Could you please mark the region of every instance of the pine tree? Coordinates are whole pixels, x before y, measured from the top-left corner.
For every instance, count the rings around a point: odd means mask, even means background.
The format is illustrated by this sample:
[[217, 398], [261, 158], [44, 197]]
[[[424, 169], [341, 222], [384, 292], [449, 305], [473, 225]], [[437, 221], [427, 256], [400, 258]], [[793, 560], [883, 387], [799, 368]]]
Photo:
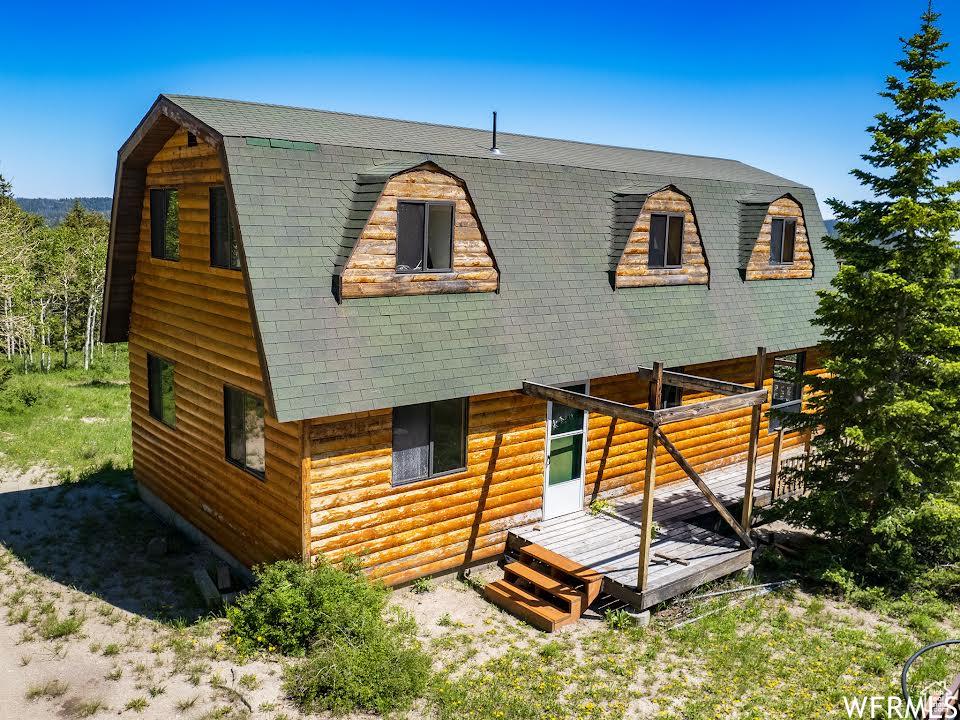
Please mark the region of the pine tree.
[[784, 516], [834, 539], [841, 556], [875, 578], [903, 579], [931, 564], [960, 561], [960, 507], [957, 503], [960, 474], [960, 284], [957, 279], [960, 252], [952, 235], [960, 229], [959, 181], [944, 181], [943, 174], [960, 159], [960, 149], [952, 144], [960, 130], [960, 123], [946, 114], [943, 105], [959, 94], [956, 83], [938, 81], [945, 44], [936, 23], [939, 16], [928, 6], [918, 33], [901, 41], [905, 54], [897, 63], [904, 77], [889, 76], [882, 94], [894, 107], [875, 116], [870, 151], [861, 157], [870, 167], [851, 171], [871, 198], [854, 202], [828, 201], [837, 218], [837, 237], [824, 240], [843, 262], [830, 290], [822, 292], [815, 322], [823, 331], [826, 374], [812, 380], [808, 414], [783, 418], [789, 427], [813, 430], [817, 460], [801, 473], [810, 494], [784, 504]]

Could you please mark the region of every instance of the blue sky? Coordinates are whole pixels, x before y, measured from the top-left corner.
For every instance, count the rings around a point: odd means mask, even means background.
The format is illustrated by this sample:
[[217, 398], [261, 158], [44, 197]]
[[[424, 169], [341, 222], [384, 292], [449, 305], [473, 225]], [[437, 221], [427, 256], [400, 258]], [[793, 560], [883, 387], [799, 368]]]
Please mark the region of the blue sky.
[[[632, 3], [612, 10], [613, 4], [523, 6], [490, 2], [385, 4], [195, 3], [15, 3], [3, 11], [6, 28], [0, 50], [0, 169], [21, 196], [111, 195], [117, 150], [160, 91], [228, 97], [486, 128], [491, 110], [498, 109], [501, 130], [611, 144], [735, 158], [813, 186], [820, 197], [857, 198], [860, 191], [847, 173], [869, 144], [864, 129], [884, 103], [876, 94], [900, 53], [899, 36], [914, 33], [926, 1], [761, 3], [688, 1], [684, 3]], [[948, 74], [960, 79], [960, 5], [941, 1], [945, 38], [958, 44], [947, 51]]]

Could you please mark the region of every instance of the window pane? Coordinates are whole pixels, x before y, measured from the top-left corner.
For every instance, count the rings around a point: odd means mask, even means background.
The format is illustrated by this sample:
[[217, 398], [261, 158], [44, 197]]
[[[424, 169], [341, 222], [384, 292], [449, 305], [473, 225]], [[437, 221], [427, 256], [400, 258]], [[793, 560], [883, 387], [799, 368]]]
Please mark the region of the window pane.
[[[551, 424], [550, 429], [551, 435], [557, 435], [578, 430], [582, 431], [584, 422], [584, 411], [566, 406], [555, 402], [551, 404]], [[564, 389], [583, 394], [586, 390], [585, 385], [568, 386]]]
[[432, 462], [431, 474], [437, 474], [465, 467], [465, 399], [454, 399], [432, 403], [431, 408], [431, 424]]
[[397, 272], [423, 270], [423, 254], [425, 211], [425, 205], [419, 203], [399, 202], [398, 207], [397, 254]]
[[244, 439], [243, 429], [244, 425], [244, 416], [243, 397], [241, 392], [232, 388], [225, 388], [224, 399], [225, 425], [227, 454], [228, 458], [239, 464], [243, 464], [245, 460]]
[[247, 468], [261, 474], [265, 472], [265, 430], [263, 402], [260, 398], [244, 393], [244, 422], [243, 429], [245, 445], [245, 456], [244, 463]]
[[648, 267], [663, 267], [665, 259], [666, 233], [667, 216], [654, 214], [650, 220], [649, 245], [649, 250]]
[[161, 385], [159, 375], [159, 365], [156, 358], [147, 354], [148, 386], [148, 390], [149, 412], [153, 417], [160, 418], [162, 401], [161, 394]]
[[682, 400], [683, 388], [678, 386], [668, 385], [664, 384], [662, 389], [661, 400], [661, 407], [666, 408], [677, 407], [682, 405]]
[[175, 425], [175, 402], [174, 379], [174, 365], [164, 360], [160, 360], [161, 410], [161, 419], [169, 425]]
[[784, 230], [783, 245], [781, 261], [785, 263], [790, 263], [794, 261], [794, 254], [796, 230], [796, 220], [789, 220], [784, 222]]
[[552, 486], [579, 479], [582, 468], [583, 433], [551, 440], [550, 449], [550, 464], [548, 478], [548, 484]]
[[394, 484], [424, 478], [429, 475], [429, 404], [417, 404], [393, 409], [393, 469], [392, 476]]
[[428, 232], [428, 251], [427, 268], [431, 270], [452, 269], [453, 208], [451, 205], [429, 205]]
[[164, 254], [164, 259], [179, 260], [179, 199], [177, 190], [166, 190], [166, 208], [165, 221]]
[[162, 359], [148, 354], [147, 361], [148, 403], [150, 415], [171, 426], [175, 424], [174, 368], [173, 364]]
[[667, 253], [666, 264], [670, 266], [680, 266], [682, 262], [683, 232], [683, 226], [684, 218], [677, 216], [669, 216], [669, 227]]
[[776, 264], [782, 262], [783, 219], [774, 219], [771, 223], [770, 254], [770, 262]]
[[804, 353], [797, 353], [773, 358], [772, 407], [801, 400], [803, 384], [798, 375], [804, 371]]
[[158, 258], [164, 258], [165, 236], [166, 196], [165, 190], [159, 189], [150, 189], [150, 196], [151, 253], [152, 256]]
[[210, 192], [210, 222], [211, 244], [211, 264], [215, 266], [230, 269], [239, 269], [239, 255], [235, 235], [231, 221], [229, 217], [226, 192], [224, 187], [211, 187]]

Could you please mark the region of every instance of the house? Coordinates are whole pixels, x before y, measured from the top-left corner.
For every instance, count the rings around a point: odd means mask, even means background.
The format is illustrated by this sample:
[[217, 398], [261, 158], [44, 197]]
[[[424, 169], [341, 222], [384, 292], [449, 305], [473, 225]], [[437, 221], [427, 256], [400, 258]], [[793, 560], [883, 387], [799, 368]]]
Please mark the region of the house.
[[[359, 556], [371, 574], [393, 585], [500, 557], [509, 541], [517, 553], [573, 521], [614, 523], [627, 565], [619, 569], [639, 580], [605, 585], [643, 607], [678, 589], [748, 565], [750, 554], [739, 545], [770, 454], [795, 455], [805, 439], [781, 434], [767, 416], [769, 387], [779, 408], [800, 410], [802, 387], [795, 372], [817, 370], [816, 291], [828, 287], [837, 265], [821, 242], [824, 227], [812, 189], [736, 161], [501, 134], [495, 149], [486, 131], [198, 97], [161, 95], [118, 153], [102, 330], [104, 342], [129, 342], [134, 472], [143, 496], [162, 512], [203, 533], [244, 566], [286, 557]], [[570, 614], [569, 589], [593, 595], [612, 567], [555, 550], [527, 551], [529, 570], [513, 568], [518, 597], [559, 597]], [[696, 528], [690, 512], [730, 505], [738, 493], [749, 500], [735, 539]], [[603, 528], [566, 537], [572, 555]], [[701, 559], [695, 548], [729, 549], [723, 562]], [[537, 585], [546, 574], [562, 580], [554, 593]], [[585, 508], [599, 499], [618, 511], [593, 514]], [[670, 528], [664, 537], [645, 543], [656, 523]], [[652, 576], [665, 572], [665, 584], [654, 594]]]

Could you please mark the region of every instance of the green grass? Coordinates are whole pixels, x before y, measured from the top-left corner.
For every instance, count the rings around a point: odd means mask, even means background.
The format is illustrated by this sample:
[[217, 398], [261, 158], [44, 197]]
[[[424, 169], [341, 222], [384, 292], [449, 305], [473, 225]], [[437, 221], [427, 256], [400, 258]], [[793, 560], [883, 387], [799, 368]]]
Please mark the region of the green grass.
[[[508, 640], [505, 653], [479, 664], [467, 664], [472, 647], [435, 640], [434, 650], [444, 650], [444, 668], [434, 683], [430, 698], [439, 719], [486, 718], [501, 720], [546, 720], [569, 717], [610, 720], [623, 717], [638, 702], [655, 704], [657, 718], [745, 718], [846, 717], [843, 696], [899, 695], [898, 680], [905, 659], [926, 641], [956, 634], [954, 628], [938, 622], [922, 604], [913, 609], [927, 620], [911, 626], [892, 616], [870, 615], [873, 625], [866, 625], [856, 608], [832, 608], [825, 598], [785, 594], [767, 596], [735, 602], [726, 597], [692, 606], [682, 617], [676, 608], [662, 612], [647, 629], [630, 624], [607, 623], [595, 633], [579, 638], [545, 636], [527, 642], [516, 638]], [[923, 659], [910, 674], [910, 686], [917, 690], [931, 681], [952, 677], [960, 663], [960, 650], [944, 650]], [[693, 618], [713, 610], [717, 611], [679, 629], [670, 629], [683, 617]], [[482, 644], [496, 645], [483, 634]]]
[[92, 368], [85, 372], [76, 357], [73, 366], [65, 370], [56, 368], [49, 373], [16, 371], [0, 392], [0, 464], [22, 469], [43, 463], [62, 473], [66, 479], [78, 479], [103, 468], [125, 470], [131, 466], [131, 445], [127, 354], [125, 346], [105, 346], [103, 357], [98, 353]]

